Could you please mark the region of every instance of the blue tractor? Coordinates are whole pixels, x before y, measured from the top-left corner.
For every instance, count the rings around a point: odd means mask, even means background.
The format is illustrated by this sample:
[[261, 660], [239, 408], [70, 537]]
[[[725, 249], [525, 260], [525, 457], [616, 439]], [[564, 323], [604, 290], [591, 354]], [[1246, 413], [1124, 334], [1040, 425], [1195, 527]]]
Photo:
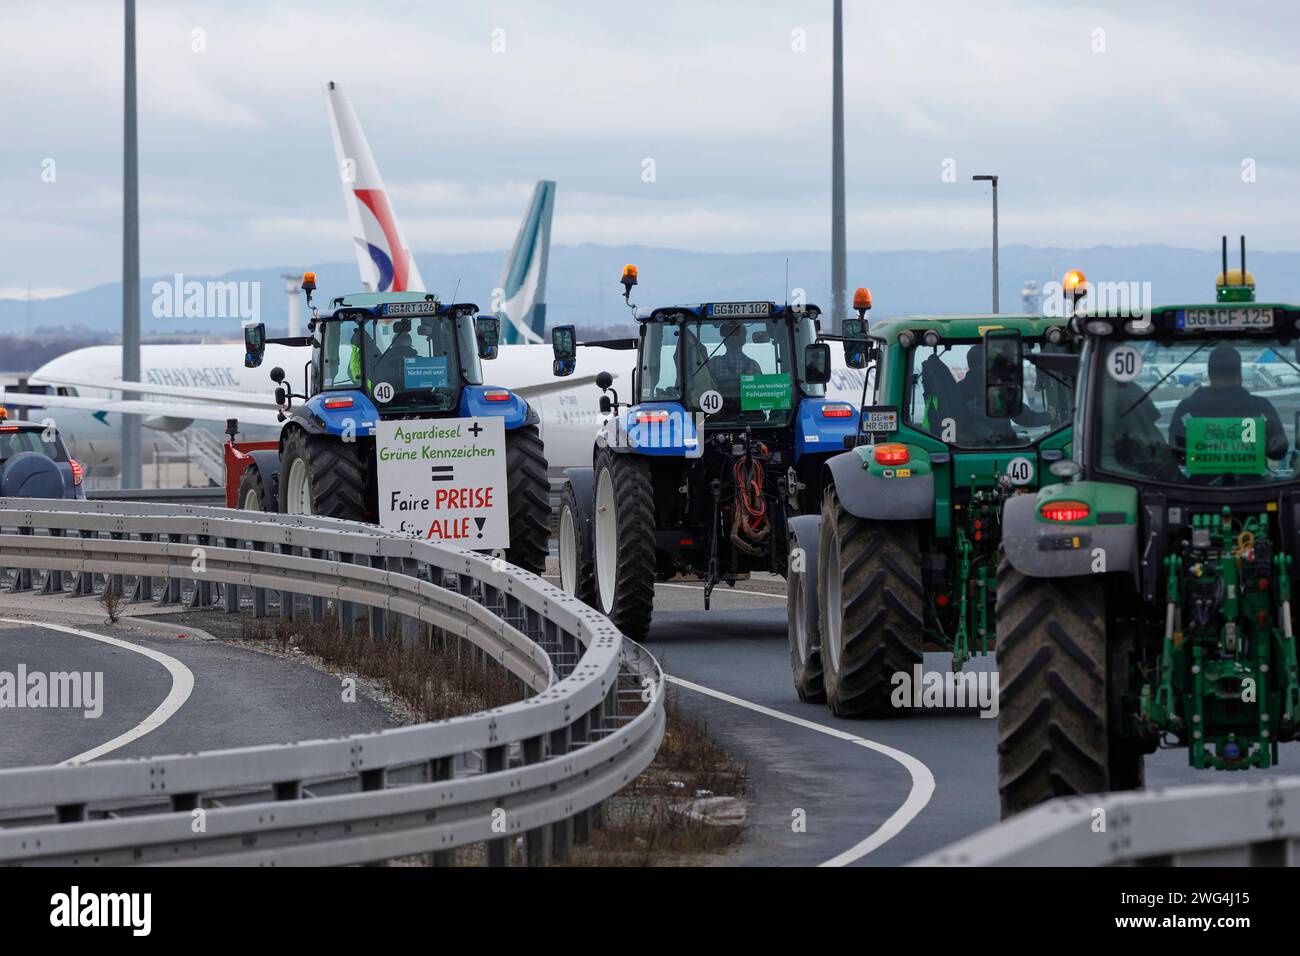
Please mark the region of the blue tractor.
[[[429, 420], [499, 416], [504, 424], [510, 540], [505, 559], [535, 573], [543, 573], [548, 549], [550, 509], [547, 465], [536, 413], [523, 398], [506, 389], [485, 385], [480, 360], [497, 357], [499, 319], [478, 315], [476, 304], [443, 304], [432, 294], [409, 292], [351, 294], [333, 299], [329, 311], [312, 310], [307, 336], [268, 340], [262, 323], [245, 327], [246, 367], [261, 365], [267, 344], [310, 347], [305, 394], [294, 394], [281, 367], [272, 370], [283, 427], [278, 442], [236, 443], [227, 446], [228, 496], [240, 507], [375, 522], [378, 518], [378, 481], [374, 433], [380, 420]], [[303, 284], [309, 307], [316, 277], [307, 272]]]
[[[605, 423], [596, 437], [592, 467], [567, 469], [558, 524], [561, 587], [606, 614], [629, 638], [644, 639], [651, 621], [655, 583], [681, 574], [702, 581], [706, 609], [714, 586], [753, 572], [787, 573], [789, 519], [819, 513], [823, 463], [858, 432], [858, 411], [854, 404], [826, 398], [832, 354], [820, 331], [820, 310], [814, 305], [780, 305], [767, 301], [717, 302], [638, 310], [629, 300], [637, 269], [628, 265], [623, 275], [624, 295], [640, 327], [637, 338], [583, 344], [637, 351], [627, 401], [621, 401], [608, 370], [596, 376]], [[573, 326], [561, 326], [552, 333], [556, 375], [568, 375], [575, 370], [577, 351]]]

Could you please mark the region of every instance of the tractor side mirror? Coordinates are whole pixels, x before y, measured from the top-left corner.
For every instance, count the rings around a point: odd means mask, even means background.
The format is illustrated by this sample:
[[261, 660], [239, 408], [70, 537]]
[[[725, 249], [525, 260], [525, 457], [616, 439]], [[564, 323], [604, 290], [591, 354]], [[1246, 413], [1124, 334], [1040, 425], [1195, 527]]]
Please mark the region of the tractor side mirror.
[[866, 340], [867, 324], [864, 319], [844, 319], [842, 326], [842, 334], [846, 367], [857, 369], [865, 368], [868, 363], [869, 344]]
[[607, 394], [602, 394], [599, 399], [599, 410], [602, 415], [607, 415], [611, 413], [612, 409], [612, 403], [610, 398]]
[[576, 331], [573, 325], [556, 326], [552, 331], [553, 365], [553, 375], [561, 377], [572, 375], [576, 368]]
[[476, 333], [478, 354], [481, 359], [490, 360], [495, 359], [498, 353], [500, 330], [500, 319], [490, 316], [477, 316], [476, 321]]
[[805, 346], [804, 359], [805, 371], [804, 378], [807, 383], [813, 385], [823, 385], [829, 382], [831, 377], [831, 357], [829, 344], [824, 343], [811, 343]]
[[245, 358], [244, 363], [246, 368], [258, 368], [262, 363], [264, 358], [266, 342], [266, 329], [264, 323], [256, 323], [244, 326]]
[[613, 380], [612, 374], [607, 371], [600, 371], [595, 378], [595, 383], [599, 389], [603, 391], [607, 390], [612, 386]]
[[989, 330], [984, 339], [984, 369], [986, 404], [986, 415], [995, 418], [1007, 418], [1016, 416], [1023, 411], [1023, 349], [1020, 332], [1016, 330]]

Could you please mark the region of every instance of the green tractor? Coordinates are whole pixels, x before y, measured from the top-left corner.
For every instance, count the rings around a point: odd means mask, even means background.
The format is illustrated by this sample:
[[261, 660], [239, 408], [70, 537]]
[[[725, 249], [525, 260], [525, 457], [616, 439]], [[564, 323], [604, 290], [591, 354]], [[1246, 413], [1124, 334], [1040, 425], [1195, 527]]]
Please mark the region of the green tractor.
[[1228, 270], [1226, 237], [1215, 303], [1159, 307], [1137, 316], [1095, 305], [1071, 320], [1082, 339], [1074, 454], [1051, 468], [1064, 481], [1006, 501], [997, 587], [998, 664], [1002, 688], [998, 728], [999, 788], [1004, 817], [1059, 795], [1142, 787], [1144, 756], [1162, 745], [1187, 747], [1190, 766], [1232, 771], [1276, 765], [1280, 742], [1296, 739], [1300, 698], [1290, 596], [1300, 528], [1300, 334], [1300, 305], [1256, 304], [1243, 241], [1241, 268]]
[[[979, 315], [890, 319], [867, 328], [863, 312], [844, 324], [846, 365], [869, 364], [859, 433], [846, 443], [851, 449], [827, 460], [820, 515], [793, 519], [791, 552], [804, 563], [788, 575], [790, 655], [796, 691], [802, 700], [825, 700], [838, 716], [898, 714], [893, 694], [900, 673], [912, 677], [926, 649], [951, 651], [954, 671], [960, 671], [972, 655], [993, 650], [997, 557], [1003, 501], [1054, 480], [1048, 469], [1069, 456], [1076, 365], [1064, 320], [1022, 315]], [[1002, 384], [1015, 371], [1019, 392]]]

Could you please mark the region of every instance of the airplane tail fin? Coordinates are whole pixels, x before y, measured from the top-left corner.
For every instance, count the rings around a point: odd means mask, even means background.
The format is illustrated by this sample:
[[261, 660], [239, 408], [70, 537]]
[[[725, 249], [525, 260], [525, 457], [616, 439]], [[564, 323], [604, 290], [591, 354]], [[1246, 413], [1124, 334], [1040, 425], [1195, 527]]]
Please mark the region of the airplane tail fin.
[[542, 342], [546, 322], [545, 288], [548, 267], [552, 219], [556, 188], [555, 182], [542, 180], [537, 183], [500, 281], [495, 310], [504, 320], [501, 331], [502, 343], [513, 344]]
[[327, 82], [325, 89], [337, 162], [362, 282], [369, 291], [425, 291], [424, 284], [389, 200], [374, 158], [352, 106], [336, 83]]

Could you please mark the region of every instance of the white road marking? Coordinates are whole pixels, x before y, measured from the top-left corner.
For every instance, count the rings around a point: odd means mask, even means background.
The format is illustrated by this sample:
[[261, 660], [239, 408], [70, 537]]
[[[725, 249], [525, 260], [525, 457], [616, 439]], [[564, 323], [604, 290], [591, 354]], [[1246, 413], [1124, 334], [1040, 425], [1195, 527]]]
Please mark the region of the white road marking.
[[[746, 589], [725, 588], [727, 589], [715, 588], [714, 594], [726, 593], [733, 594], [744, 594], [777, 599], [784, 601], [788, 600], [785, 594], [754, 591]], [[656, 582], [655, 587], [666, 587], [703, 591], [703, 586], [662, 582]]]
[[159, 663], [169, 672], [172, 681], [169, 693], [153, 712], [132, 728], [104, 743], [64, 761], [59, 765], [75, 765], [90, 761], [120, 748], [156, 729], [179, 710], [192, 693], [194, 682], [193, 674], [184, 664], [172, 657], [159, 651], [129, 643], [115, 638], [61, 625], [18, 619], [0, 618], [0, 622], [44, 628], [87, 638], [138, 653]]
[[905, 801], [877, 829], [851, 848], [820, 864], [820, 866], [845, 866], [871, 853], [900, 833], [928, 804], [935, 790], [935, 781], [931, 771], [923, 762], [908, 753], [838, 729], [801, 718], [712, 689], [681, 678], [665, 675], [666, 680], [681, 687], [817, 732], [878, 752], [903, 765], [911, 777], [911, 788]]

